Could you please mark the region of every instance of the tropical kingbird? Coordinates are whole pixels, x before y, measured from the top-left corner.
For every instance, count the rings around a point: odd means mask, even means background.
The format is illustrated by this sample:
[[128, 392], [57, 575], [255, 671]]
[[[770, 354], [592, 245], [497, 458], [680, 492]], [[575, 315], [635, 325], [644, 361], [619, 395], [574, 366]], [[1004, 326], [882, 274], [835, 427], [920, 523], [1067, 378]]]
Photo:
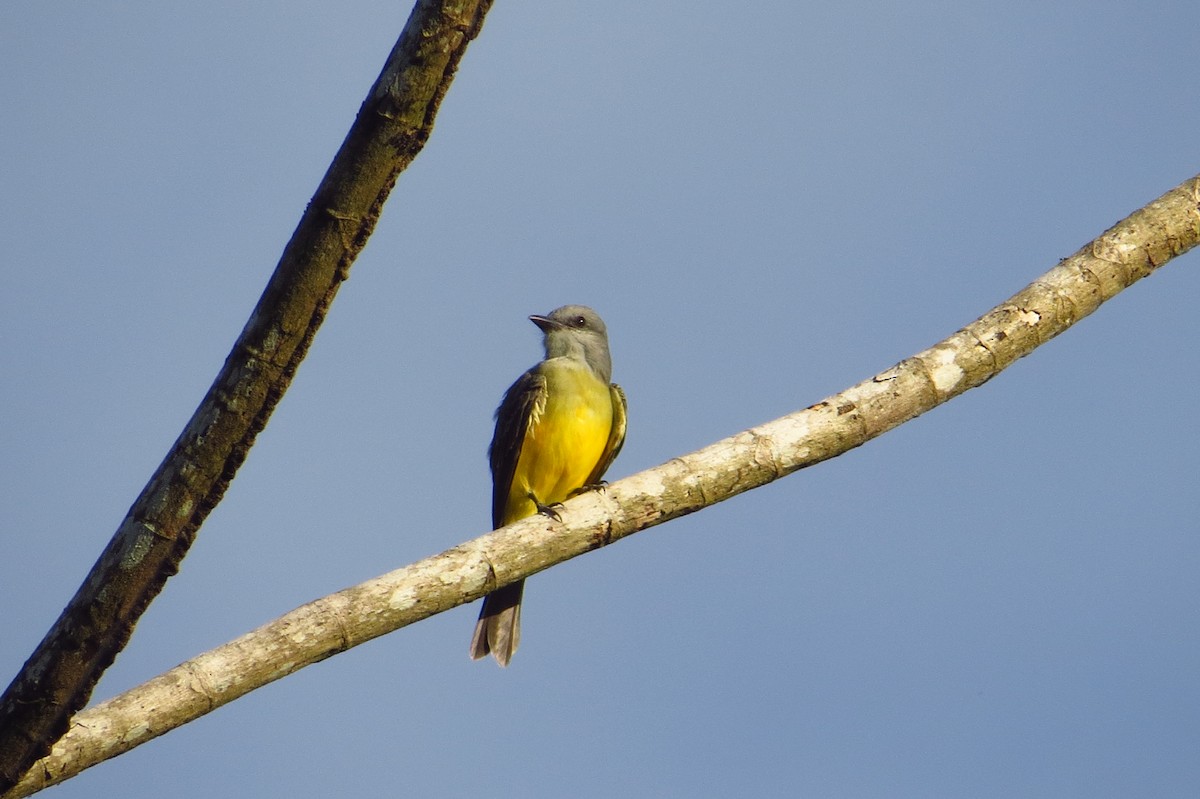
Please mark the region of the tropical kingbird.
[[[579, 305], [560, 306], [546, 316], [534, 315], [528, 318], [544, 332], [545, 359], [524, 373], [506, 392], [496, 412], [496, 426], [488, 454], [493, 478], [492, 517], [494, 529], [539, 512], [556, 517], [553, 506], [585, 488], [597, 485], [621, 449], [626, 431], [626, 399], [620, 387], [610, 382], [612, 366], [605, 324], [593, 309]], [[498, 589], [485, 597], [469, 650], [473, 660], [492, 654], [501, 666], [507, 666], [520, 641], [520, 610], [524, 579]]]

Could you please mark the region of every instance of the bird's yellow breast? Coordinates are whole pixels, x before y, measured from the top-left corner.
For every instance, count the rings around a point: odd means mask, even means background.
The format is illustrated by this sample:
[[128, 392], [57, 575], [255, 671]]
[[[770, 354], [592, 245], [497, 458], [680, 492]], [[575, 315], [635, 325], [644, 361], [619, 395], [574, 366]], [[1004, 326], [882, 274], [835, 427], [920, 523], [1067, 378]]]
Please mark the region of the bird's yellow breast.
[[530, 493], [544, 506], [564, 501], [574, 491], [582, 487], [605, 453], [613, 423], [612, 397], [609, 386], [584, 365], [565, 359], [543, 362], [542, 371], [546, 381], [544, 399], [531, 415], [510, 489], [503, 524], [538, 512]]

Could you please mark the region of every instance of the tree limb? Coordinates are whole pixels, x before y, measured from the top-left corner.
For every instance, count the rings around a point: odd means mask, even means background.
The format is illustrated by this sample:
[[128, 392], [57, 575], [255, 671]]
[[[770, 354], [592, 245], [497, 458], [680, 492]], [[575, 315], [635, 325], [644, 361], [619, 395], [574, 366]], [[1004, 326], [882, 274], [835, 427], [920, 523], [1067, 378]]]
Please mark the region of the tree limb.
[[348, 270], [370, 235], [398, 174], [412, 161], [430, 135], [435, 114], [469, 42], [478, 34], [491, 0], [418, 0], [405, 28], [287, 246], [263, 294], [218, 376], [171, 450], [132, 507], [78, 591], [0, 700], [0, 792], [8, 789], [67, 730], [70, 717], [85, 705], [99, 678], [127, 642], [137, 620], [180, 564], [204, 519], [217, 504], [294, 375]]
[[560, 523], [533, 516], [401, 569], [305, 605], [229, 643], [201, 655], [77, 716], [69, 732], [5, 799], [26, 796], [151, 739], [287, 674], [381, 635], [482, 596], [499, 587], [649, 527], [692, 512], [847, 451], [984, 382], [1086, 316], [1110, 298], [1200, 242], [1200, 178], [1196, 176], [1130, 216], [1008, 300], [938, 344], [822, 402], [566, 502]]

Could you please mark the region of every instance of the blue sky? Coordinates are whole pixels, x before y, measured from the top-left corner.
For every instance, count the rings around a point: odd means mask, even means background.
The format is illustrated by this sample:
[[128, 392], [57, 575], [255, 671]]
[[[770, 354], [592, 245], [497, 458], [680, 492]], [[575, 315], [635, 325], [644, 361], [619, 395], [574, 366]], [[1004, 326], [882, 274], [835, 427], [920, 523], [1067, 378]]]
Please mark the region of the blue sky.
[[[1022, 287], [1126, 214], [1200, 171], [1194, 54], [1200, 11], [1193, 3], [641, 3], [497, 3], [452, 86], [428, 146], [401, 179], [299, 374], [227, 495], [95, 694], [104, 699], [312, 599], [480, 535], [488, 527], [491, 414], [507, 384], [541, 355], [529, 315], [573, 301], [597, 307], [610, 327], [616, 377], [630, 396], [629, 441], [609, 476], [616, 479], [824, 398], [945, 337]], [[1200, 538], [1197, 441], [1197, 254], [1176, 261], [986, 385], [845, 456], [536, 576], [527, 588], [522, 649], [507, 671], [466, 658], [476, 607], [457, 609], [312, 667], [62, 785], [55, 797], [214, 796], [424, 795], [429, 796], [1194, 796], [1200, 781]], [[56, 618], [214, 377], [408, 13], [392, 3], [213, 3], [187, 7], [14, 6], [0, 11], [0, 204], [7, 291], [0, 295], [0, 462], [7, 488], [0, 509], [0, 671], [7, 682]]]

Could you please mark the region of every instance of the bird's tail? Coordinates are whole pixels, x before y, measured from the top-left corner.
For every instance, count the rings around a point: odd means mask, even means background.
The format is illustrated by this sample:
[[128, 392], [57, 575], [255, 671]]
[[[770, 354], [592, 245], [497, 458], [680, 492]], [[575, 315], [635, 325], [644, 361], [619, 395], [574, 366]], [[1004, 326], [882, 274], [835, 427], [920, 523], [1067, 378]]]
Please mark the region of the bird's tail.
[[479, 659], [491, 654], [501, 666], [507, 666], [518, 647], [520, 639], [520, 613], [524, 582], [522, 580], [501, 588], [486, 596], [471, 640], [470, 655], [472, 659]]

